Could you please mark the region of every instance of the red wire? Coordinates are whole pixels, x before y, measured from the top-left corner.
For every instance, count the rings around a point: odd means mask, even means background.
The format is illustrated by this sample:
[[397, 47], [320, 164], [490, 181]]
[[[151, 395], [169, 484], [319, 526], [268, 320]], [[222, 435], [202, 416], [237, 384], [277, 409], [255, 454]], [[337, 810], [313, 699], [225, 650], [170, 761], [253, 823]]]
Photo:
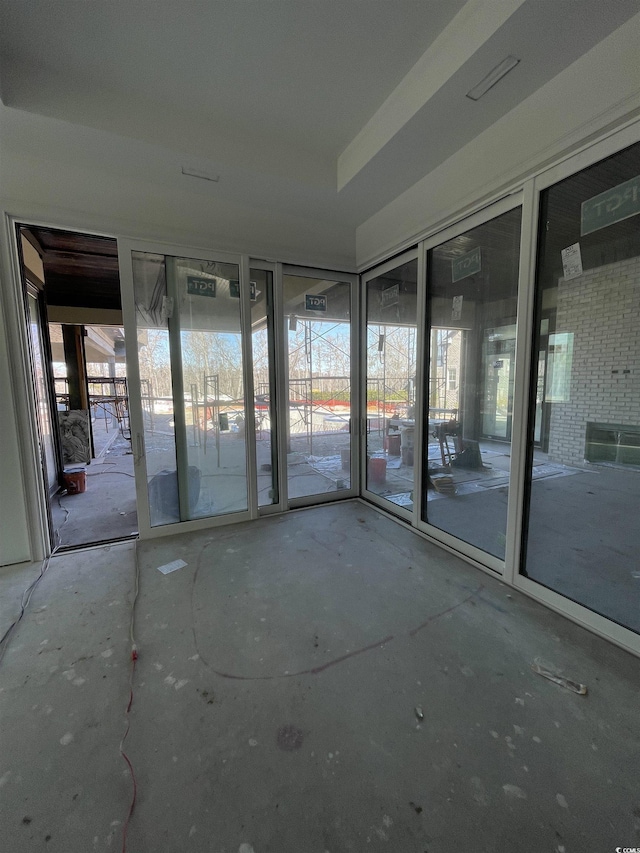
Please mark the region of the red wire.
[[135, 807], [137, 795], [137, 785], [134, 770], [130, 760], [123, 748], [124, 743], [128, 735], [130, 728], [130, 720], [129, 715], [133, 702], [133, 688], [132, 686], [137, 657], [137, 650], [133, 648], [131, 658], [132, 662], [130, 696], [126, 711], [127, 719], [127, 726], [120, 745], [120, 750], [121, 754], [129, 768], [133, 785], [133, 792], [128, 814], [123, 829], [123, 834], [122, 853], [126, 853], [126, 841], [129, 824], [131, 818]]

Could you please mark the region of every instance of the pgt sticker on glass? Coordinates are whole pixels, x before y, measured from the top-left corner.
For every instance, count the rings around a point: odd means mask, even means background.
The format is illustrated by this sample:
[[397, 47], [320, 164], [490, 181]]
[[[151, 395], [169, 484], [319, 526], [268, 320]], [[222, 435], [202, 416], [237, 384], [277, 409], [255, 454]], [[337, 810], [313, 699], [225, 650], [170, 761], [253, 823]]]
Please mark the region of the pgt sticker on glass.
[[187, 293], [191, 295], [196, 295], [212, 297], [216, 297], [216, 279], [192, 276], [187, 276]]
[[326, 312], [327, 310], [327, 295], [315, 295], [305, 294], [305, 307], [307, 311]]
[[463, 296], [461, 295], [452, 298], [452, 314], [451, 316], [452, 322], [458, 321], [461, 319], [463, 302]]
[[579, 277], [583, 274], [580, 245], [578, 242], [566, 248], [561, 251], [563, 267], [564, 279], [568, 280]]
[[[240, 298], [240, 289], [238, 280], [229, 280], [229, 294], [231, 298]], [[257, 286], [255, 281], [250, 281], [250, 301], [255, 302], [257, 299]]]
[[600, 194], [583, 202], [581, 206], [581, 236], [591, 233], [602, 228], [616, 223], [640, 213], [640, 175], [639, 175]]
[[380, 304], [381, 308], [389, 307], [398, 304], [399, 300], [399, 285], [395, 284], [380, 292]]
[[465, 278], [476, 274], [481, 271], [481, 247], [475, 249], [457, 258], [452, 259], [452, 282], [456, 282]]

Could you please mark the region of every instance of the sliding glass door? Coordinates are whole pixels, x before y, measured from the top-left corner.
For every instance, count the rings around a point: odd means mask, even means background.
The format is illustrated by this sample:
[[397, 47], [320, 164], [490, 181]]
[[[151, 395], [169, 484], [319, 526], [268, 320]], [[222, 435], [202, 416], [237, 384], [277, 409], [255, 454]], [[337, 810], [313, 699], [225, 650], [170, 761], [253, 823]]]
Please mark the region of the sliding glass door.
[[313, 269], [288, 267], [238, 256], [204, 253], [194, 256], [159, 245], [119, 242], [127, 334], [139, 343], [130, 363], [132, 436], [142, 537], [156, 535], [181, 525], [188, 530], [248, 518], [302, 504], [353, 496], [356, 492], [357, 436], [351, 426], [358, 402], [352, 399], [356, 366], [352, 319], [357, 312], [356, 278]]
[[250, 274], [251, 336], [253, 364], [253, 378], [255, 409], [255, 428], [257, 471], [257, 499], [259, 508], [264, 512], [269, 508], [278, 508], [281, 502], [281, 488], [279, 474], [279, 427], [278, 398], [275, 379], [277, 369], [274, 271], [270, 269], [251, 266]]
[[283, 317], [286, 339], [285, 372], [288, 397], [287, 440], [287, 483], [289, 503], [304, 503], [349, 496], [356, 493], [354, 478], [355, 456], [352, 449], [357, 436], [353, 430], [355, 397], [352, 390], [355, 386], [355, 346], [352, 319], [355, 313], [356, 288], [354, 275], [337, 277], [332, 273], [311, 269], [286, 267], [283, 271]]
[[530, 180], [519, 192], [424, 241], [419, 248], [426, 272], [421, 276], [412, 250], [362, 275], [363, 321], [361, 355], [364, 372], [361, 381], [363, 451], [361, 477], [363, 494], [376, 505], [407, 521], [431, 538], [502, 575], [503, 580], [637, 654], [640, 630], [639, 509], [640, 499], [640, 298], [640, 144], [631, 128]]
[[511, 435], [521, 220], [521, 207], [514, 207], [434, 245], [427, 253], [427, 315], [425, 375], [425, 400], [421, 518], [432, 534], [457, 547], [464, 542], [462, 549], [496, 567], [505, 556], [511, 461]]
[[35, 287], [27, 283], [26, 297], [29, 326], [29, 340], [36, 407], [36, 416], [42, 468], [48, 494], [52, 496], [57, 491], [62, 463], [55, 428], [51, 413], [55, 410], [53, 404], [54, 396], [49, 375], [51, 361], [45, 333], [46, 326], [44, 318], [45, 310], [42, 297]]
[[134, 250], [130, 251], [131, 301], [128, 322], [137, 341], [136, 382], [132, 382], [132, 419], [137, 478], [142, 480], [143, 503], [148, 509], [149, 529], [186, 522], [248, 514], [250, 503], [248, 433], [254, 436], [253, 409], [248, 413], [246, 377], [247, 344], [243, 318], [248, 314], [250, 302], [249, 281], [241, 281], [239, 258], [186, 257], [164, 252]]
[[415, 481], [415, 460], [417, 325], [418, 258], [416, 251], [365, 276], [363, 282], [366, 319], [366, 354], [364, 358], [366, 398], [366, 461], [363, 471], [363, 486], [368, 497], [396, 514], [408, 517], [413, 509]]
[[640, 326], [638, 320], [640, 296], [640, 144], [635, 144], [596, 164], [545, 187], [541, 194], [533, 352], [537, 358], [537, 385], [530, 399], [529, 435], [532, 439], [527, 466], [528, 503], [520, 583], [555, 605], [554, 592], [627, 629], [640, 634], [640, 582], [638, 509], [640, 502]]

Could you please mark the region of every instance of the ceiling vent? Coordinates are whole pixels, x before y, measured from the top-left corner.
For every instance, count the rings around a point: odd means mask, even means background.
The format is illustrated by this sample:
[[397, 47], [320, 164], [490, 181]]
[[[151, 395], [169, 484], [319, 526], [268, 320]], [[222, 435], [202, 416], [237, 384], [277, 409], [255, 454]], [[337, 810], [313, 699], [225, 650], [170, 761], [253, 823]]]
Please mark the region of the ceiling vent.
[[197, 178], [214, 182], [218, 182], [221, 176], [213, 171], [211, 171], [206, 169], [183, 165], [181, 170], [183, 175], [191, 176]]
[[466, 97], [471, 99], [477, 101], [520, 62], [519, 58], [509, 55], [494, 68], [475, 86], [466, 93]]

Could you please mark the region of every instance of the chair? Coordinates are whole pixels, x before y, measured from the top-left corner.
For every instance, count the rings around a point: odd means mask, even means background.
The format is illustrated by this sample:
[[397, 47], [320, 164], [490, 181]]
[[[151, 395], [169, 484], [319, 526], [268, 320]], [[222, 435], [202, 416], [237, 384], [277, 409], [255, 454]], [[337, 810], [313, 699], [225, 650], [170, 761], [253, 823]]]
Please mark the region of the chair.
[[462, 451], [462, 424], [458, 421], [453, 419], [440, 424], [436, 427], [435, 434], [439, 442], [441, 451], [442, 465], [447, 467]]

